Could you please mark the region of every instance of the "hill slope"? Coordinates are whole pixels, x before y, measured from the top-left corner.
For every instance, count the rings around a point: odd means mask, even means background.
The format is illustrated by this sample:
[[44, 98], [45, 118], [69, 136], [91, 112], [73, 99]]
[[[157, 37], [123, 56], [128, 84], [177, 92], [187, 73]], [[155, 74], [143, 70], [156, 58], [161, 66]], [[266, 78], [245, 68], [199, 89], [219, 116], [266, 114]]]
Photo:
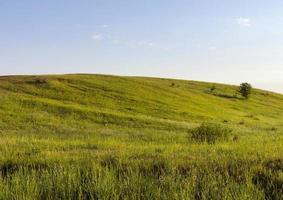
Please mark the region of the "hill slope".
[[36, 77], [30, 76], [0, 77], [0, 110], [2, 118], [0, 122], [5, 131], [16, 129], [27, 129], [37, 125], [48, 126], [55, 126], [59, 128], [63, 125], [74, 128], [91, 125], [113, 125], [142, 128], [147, 127], [162, 129], [168, 127], [181, 128], [200, 121], [216, 121], [221, 122], [226, 120], [235, 125], [243, 121], [246, 126], [281, 126], [283, 114], [283, 96], [258, 90], [254, 91], [251, 99], [247, 101], [233, 97], [237, 87], [216, 84], [216, 89], [212, 95], [209, 91], [212, 84], [199, 82], [163, 79], [93, 75], [64, 75], [60, 76], [46, 76]]
[[[283, 95], [254, 89], [250, 99], [246, 100], [235, 94], [236, 86], [215, 84], [216, 90], [211, 92], [212, 83], [167, 79], [94, 75], [58, 75], [54, 76], [16, 76], [0, 77], [0, 199], [281, 199], [283, 192]], [[189, 130], [204, 122], [214, 122], [232, 130], [233, 138], [216, 144], [196, 143], [189, 138]]]

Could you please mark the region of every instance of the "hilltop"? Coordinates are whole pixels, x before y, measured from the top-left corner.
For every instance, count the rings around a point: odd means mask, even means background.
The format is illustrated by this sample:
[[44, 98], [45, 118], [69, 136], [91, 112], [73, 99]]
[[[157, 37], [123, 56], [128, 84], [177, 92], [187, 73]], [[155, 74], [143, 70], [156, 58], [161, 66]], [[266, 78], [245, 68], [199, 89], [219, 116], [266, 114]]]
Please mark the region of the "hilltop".
[[[234, 125], [244, 122], [245, 127], [265, 127], [282, 126], [283, 108], [283, 95], [273, 93], [260, 90], [254, 90], [252, 96], [248, 101], [234, 95], [238, 87], [228, 85], [169, 79], [96, 75], [55, 75], [53, 76], [13, 76], [0, 78], [0, 86], [1, 124], [2, 130], [23, 132], [27, 129], [31, 129], [38, 124], [37, 130], [47, 128], [64, 130], [68, 129], [72, 130], [97, 125], [109, 126], [113, 125], [122, 127], [163, 129], [172, 128], [183, 128], [204, 121], [227, 122]], [[209, 92], [212, 85], [216, 87], [215, 91]]]

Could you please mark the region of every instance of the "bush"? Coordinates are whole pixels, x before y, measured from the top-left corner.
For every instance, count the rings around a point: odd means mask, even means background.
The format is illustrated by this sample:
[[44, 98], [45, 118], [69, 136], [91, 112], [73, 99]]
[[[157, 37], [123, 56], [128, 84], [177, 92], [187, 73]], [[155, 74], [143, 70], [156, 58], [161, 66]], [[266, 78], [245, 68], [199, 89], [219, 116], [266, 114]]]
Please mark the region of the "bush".
[[248, 99], [251, 93], [252, 88], [251, 84], [247, 83], [242, 83], [239, 88], [239, 92], [244, 98]]
[[48, 83], [48, 82], [47, 78], [43, 78], [39, 77], [41, 78], [36, 78], [32, 80], [28, 80], [27, 83], [35, 85], [43, 85]]
[[218, 124], [206, 123], [205, 123], [200, 126], [196, 128], [190, 130], [190, 136], [191, 140], [198, 142], [205, 142], [211, 144], [212, 144], [218, 141], [223, 141], [228, 140], [230, 133], [231, 135], [232, 130], [228, 128], [222, 126]]
[[216, 89], [216, 87], [214, 83], [210, 88], [210, 92], [213, 93]]

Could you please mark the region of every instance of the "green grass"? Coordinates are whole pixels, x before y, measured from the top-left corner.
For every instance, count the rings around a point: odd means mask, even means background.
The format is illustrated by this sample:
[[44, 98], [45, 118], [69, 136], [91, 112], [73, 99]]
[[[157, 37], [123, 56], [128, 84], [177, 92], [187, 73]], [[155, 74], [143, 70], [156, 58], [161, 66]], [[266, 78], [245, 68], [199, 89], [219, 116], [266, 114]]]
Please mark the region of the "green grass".
[[[136, 77], [125, 77], [83, 74], [85, 75], [24, 76], [0, 77], [0, 199], [169, 199], [283, 199], [283, 95], [254, 89], [251, 98], [245, 100], [235, 93], [237, 86], [215, 84], [216, 89], [212, 92], [210, 90], [212, 83], [178, 80]], [[189, 139], [190, 131], [203, 123], [219, 124], [232, 130], [231, 137], [224, 141], [219, 141], [214, 144], [200, 143]]]

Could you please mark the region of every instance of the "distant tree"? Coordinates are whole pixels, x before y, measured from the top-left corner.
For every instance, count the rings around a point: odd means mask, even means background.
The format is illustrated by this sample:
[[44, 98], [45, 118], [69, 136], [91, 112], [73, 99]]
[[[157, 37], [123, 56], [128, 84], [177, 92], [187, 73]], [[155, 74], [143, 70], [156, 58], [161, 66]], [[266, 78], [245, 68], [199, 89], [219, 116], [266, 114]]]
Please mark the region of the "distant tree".
[[240, 83], [239, 92], [244, 98], [248, 99], [251, 93], [252, 88], [251, 84], [247, 83], [242, 83], [241, 85]]
[[216, 87], [214, 83], [210, 88], [210, 92], [213, 93], [216, 89]]

